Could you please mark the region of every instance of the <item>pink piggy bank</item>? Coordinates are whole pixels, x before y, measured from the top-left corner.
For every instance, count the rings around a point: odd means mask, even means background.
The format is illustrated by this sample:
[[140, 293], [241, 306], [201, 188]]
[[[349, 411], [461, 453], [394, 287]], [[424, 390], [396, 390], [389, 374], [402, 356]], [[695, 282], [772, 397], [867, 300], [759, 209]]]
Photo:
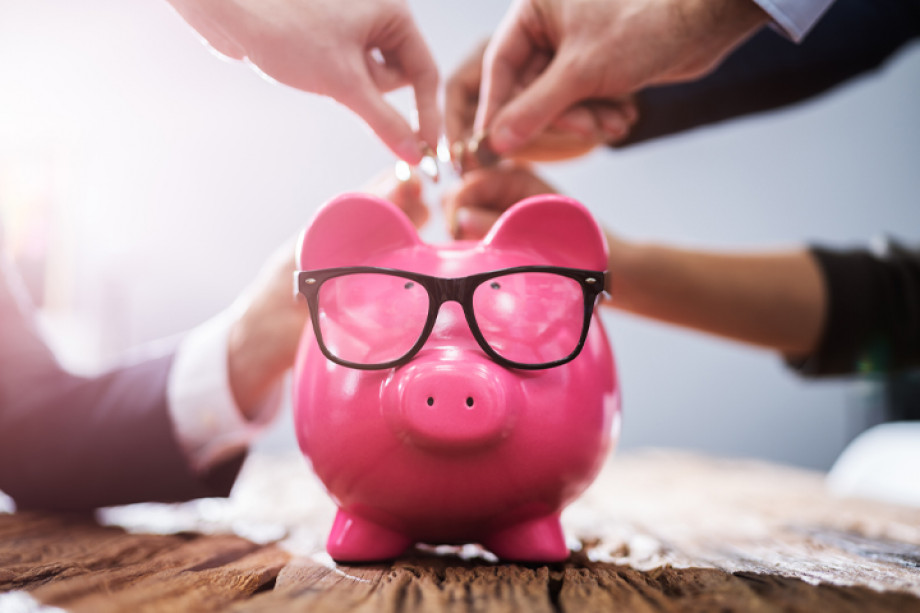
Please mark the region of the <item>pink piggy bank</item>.
[[561, 510], [581, 493], [596, 476], [619, 430], [619, 396], [612, 354], [595, 306], [604, 286], [607, 257], [605, 237], [587, 210], [577, 202], [554, 194], [530, 198], [507, 210], [484, 240], [434, 245], [423, 243], [405, 215], [391, 203], [367, 195], [347, 193], [321, 207], [300, 242], [297, 289], [307, 297], [312, 322], [302, 337], [295, 369], [294, 406], [298, 443], [339, 508], [326, 547], [337, 561], [364, 562], [395, 558], [413, 543], [480, 543], [502, 559], [535, 562], [561, 561], [569, 556], [559, 518]]

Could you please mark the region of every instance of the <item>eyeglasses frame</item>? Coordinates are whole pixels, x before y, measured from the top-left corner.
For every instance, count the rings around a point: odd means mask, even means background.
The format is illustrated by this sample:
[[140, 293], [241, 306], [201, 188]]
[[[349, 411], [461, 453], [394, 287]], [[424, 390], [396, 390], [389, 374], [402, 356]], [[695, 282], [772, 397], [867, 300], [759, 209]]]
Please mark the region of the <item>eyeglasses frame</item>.
[[[538, 370], [552, 368], [569, 362], [579, 355], [585, 344], [594, 310], [600, 297], [605, 292], [607, 272], [542, 265], [532, 265], [507, 268], [455, 278], [442, 278], [404, 270], [367, 266], [341, 267], [294, 272], [295, 296], [300, 293], [306, 298], [316, 339], [321, 351], [326, 358], [339, 365], [360, 370], [382, 370], [401, 366], [409, 362], [423, 347], [432, 332], [442, 305], [451, 301], [460, 304], [472, 335], [483, 350], [492, 360], [504, 367], [526, 370]], [[582, 289], [584, 300], [583, 322], [578, 344], [568, 356], [551, 362], [532, 364], [518, 362], [502, 357], [489, 345], [477, 324], [473, 310], [473, 295], [477, 287], [490, 279], [524, 272], [547, 273], [556, 274], [576, 280]], [[331, 353], [324, 343], [320, 328], [318, 296], [320, 287], [329, 279], [354, 274], [385, 274], [402, 278], [418, 283], [427, 291], [429, 299], [428, 316], [418, 340], [408, 352], [396, 359], [381, 364], [362, 364], [344, 360]]]

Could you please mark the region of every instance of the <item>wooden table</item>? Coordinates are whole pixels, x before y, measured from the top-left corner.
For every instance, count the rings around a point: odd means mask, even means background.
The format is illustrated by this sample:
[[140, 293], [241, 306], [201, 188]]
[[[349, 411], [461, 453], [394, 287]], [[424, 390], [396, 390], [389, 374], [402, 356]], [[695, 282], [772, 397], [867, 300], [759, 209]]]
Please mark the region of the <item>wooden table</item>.
[[477, 546], [420, 548], [392, 564], [337, 567], [321, 548], [334, 510], [300, 456], [257, 456], [250, 458], [230, 500], [199, 500], [180, 505], [137, 505], [100, 511], [96, 518], [30, 513], [0, 514], [0, 611], [33, 611], [49, 606], [78, 611], [209, 610], [254, 611], [714, 611], [920, 611], [920, 510], [833, 497], [824, 490], [821, 474], [751, 461], [723, 460], [676, 452], [644, 452], [615, 456], [589, 491], [563, 515], [573, 554], [565, 564], [530, 566], [498, 563]]

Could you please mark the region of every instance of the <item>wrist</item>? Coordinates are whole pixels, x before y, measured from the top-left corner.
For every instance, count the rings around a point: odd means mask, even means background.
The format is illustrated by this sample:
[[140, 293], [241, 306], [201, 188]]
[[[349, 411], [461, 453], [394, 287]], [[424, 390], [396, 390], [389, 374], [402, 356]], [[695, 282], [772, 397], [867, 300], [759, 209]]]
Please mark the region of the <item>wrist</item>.
[[258, 411], [289, 365], [289, 360], [279, 364], [278, 356], [272, 351], [272, 343], [264, 339], [259, 322], [251, 322], [247, 314], [243, 314], [232, 326], [228, 337], [227, 360], [228, 375], [230, 388], [238, 409], [245, 419], [254, 420], [258, 415]]
[[711, 26], [713, 31], [719, 32], [729, 48], [733, 48], [751, 35], [770, 20], [769, 16], [755, 0], [724, 0], [713, 7], [711, 15]]
[[636, 271], [641, 268], [644, 250], [641, 245], [627, 241], [607, 232], [608, 254], [608, 277], [606, 290], [610, 294], [609, 305], [622, 309], [630, 310], [629, 306], [633, 301], [638, 290], [636, 282], [637, 275]]
[[611, 296], [609, 305], [615, 308], [646, 317], [661, 318], [662, 314], [670, 308], [671, 294], [675, 291], [679, 294], [688, 284], [684, 270], [685, 266], [683, 252], [659, 244], [632, 242], [608, 235], [610, 280], [607, 289]]
[[672, 48], [680, 55], [671, 58], [672, 64], [670, 69], [665, 71], [662, 82], [691, 80], [703, 76], [717, 67], [723, 59], [769, 21], [769, 16], [754, 0], [690, 0], [680, 3], [675, 37], [681, 43]]

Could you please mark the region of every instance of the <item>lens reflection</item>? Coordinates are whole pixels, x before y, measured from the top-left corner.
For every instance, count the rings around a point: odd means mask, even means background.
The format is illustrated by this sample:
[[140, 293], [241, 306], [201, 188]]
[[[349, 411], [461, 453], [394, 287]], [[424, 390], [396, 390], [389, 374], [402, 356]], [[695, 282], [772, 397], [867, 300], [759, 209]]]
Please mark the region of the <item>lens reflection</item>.
[[328, 350], [339, 359], [365, 365], [381, 364], [399, 359], [413, 347], [422, 334], [429, 310], [429, 297], [424, 287], [407, 278], [387, 274], [357, 273], [332, 278], [324, 282], [318, 293], [319, 322], [322, 339]]
[[496, 277], [479, 285], [473, 294], [473, 310], [477, 324], [485, 340], [494, 351], [504, 358], [516, 362], [534, 365], [552, 362], [566, 358], [576, 350], [583, 326], [584, 300], [580, 284], [572, 278], [548, 272], [523, 272]]

